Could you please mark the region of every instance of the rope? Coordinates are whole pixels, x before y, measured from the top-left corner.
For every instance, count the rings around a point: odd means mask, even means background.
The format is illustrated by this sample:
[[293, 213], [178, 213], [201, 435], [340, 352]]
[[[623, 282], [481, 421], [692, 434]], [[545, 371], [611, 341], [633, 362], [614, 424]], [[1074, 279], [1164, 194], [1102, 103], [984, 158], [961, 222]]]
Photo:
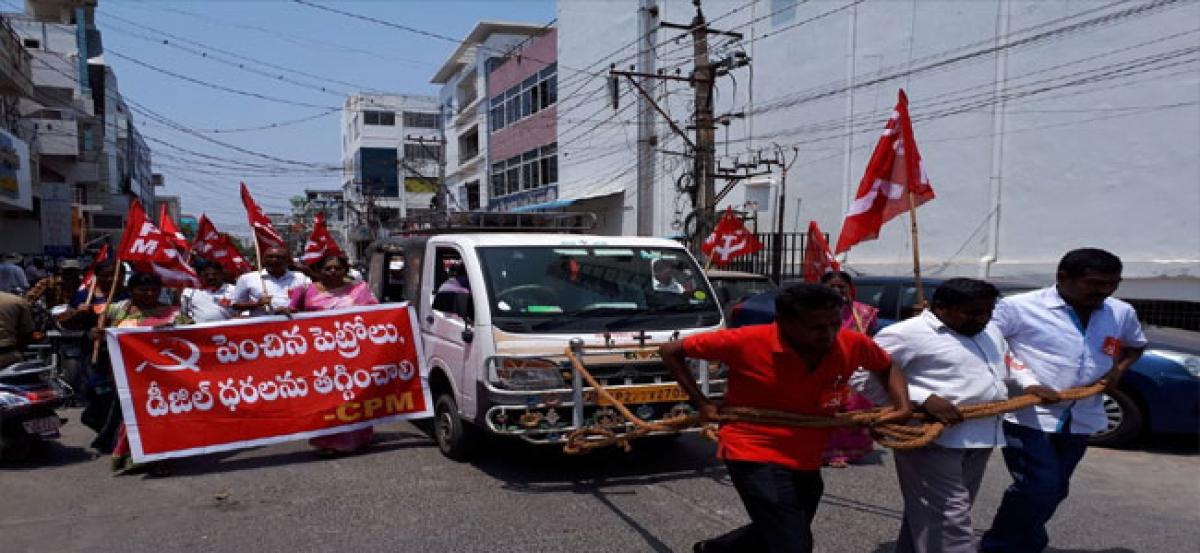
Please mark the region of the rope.
[[[741, 422], [810, 428], [868, 427], [877, 441], [884, 447], [902, 450], [925, 447], [937, 439], [945, 427], [942, 423], [930, 420], [925, 413], [915, 413], [907, 424], [877, 424], [877, 420], [892, 409], [887, 407], [841, 413], [831, 416], [807, 415], [788, 412], [744, 407], [725, 406], [719, 409], [718, 423]], [[587, 370], [574, 351], [568, 349], [566, 355], [573, 367], [596, 393], [598, 398], [608, 402], [634, 427], [621, 436], [609, 427], [596, 425], [577, 429], [567, 435], [563, 451], [568, 454], [580, 454], [615, 445], [628, 452], [632, 449], [630, 442], [654, 432], [676, 432], [695, 427], [702, 427], [702, 435], [716, 442], [717, 425], [702, 421], [699, 414], [683, 415], [657, 421], [646, 421], [636, 416], [619, 400], [610, 394]], [[958, 407], [964, 420], [991, 417], [1047, 402], [1031, 394], [1025, 394], [1005, 400]], [[1061, 401], [1072, 401], [1087, 398], [1103, 391], [1107, 383], [1100, 381], [1090, 385], [1059, 391]]]

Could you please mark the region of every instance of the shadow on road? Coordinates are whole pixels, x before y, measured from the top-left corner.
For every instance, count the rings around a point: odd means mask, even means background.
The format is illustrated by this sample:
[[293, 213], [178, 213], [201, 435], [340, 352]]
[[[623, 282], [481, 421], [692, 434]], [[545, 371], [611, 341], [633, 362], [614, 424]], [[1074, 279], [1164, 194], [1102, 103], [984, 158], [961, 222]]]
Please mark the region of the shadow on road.
[[[1085, 549], [1059, 549], [1051, 547], [1045, 550], [1045, 553], [1136, 553], [1132, 550], [1125, 548]], [[897, 542], [886, 542], [878, 546], [872, 553], [893, 553]]]
[[65, 466], [73, 464], [90, 462], [97, 457], [88, 448], [73, 446], [68, 446], [56, 441], [49, 441], [37, 445], [27, 460], [14, 462], [10, 461], [0, 462], [0, 470], [9, 471], [23, 471]]
[[676, 438], [645, 438], [634, 441], [632, 452], [627, 453], [618, 448], [605, 449], [582, 455], [568, 455], [562, 452], [561, 446], [538, 446], [521, 442], [508, 441], [489, 449], [488, 455], [472, 462], [476, 468], [501, 481], [505, 490], [531, 494], [572, 492], [588, 494], [619, 486], [644, 485], [701, 477], [707, 478], [729, 486], [724, 466], [714, 458], [714, 445], [697, 436], [681, 436]]
[[[319, 463], [325, 461], [317, 457], [314, 450], [309, 449], [254, 456], [253, 452], [265, 450], [262, 448], [254, 448], [179, 459], [171, 461], [172, 477], [198, 476], [213, 473], [227, 473], [237, 471], [309, 463]], [[372, 456], [407, 449], [435, 447], [432, 441], [424, 434], [414, 431], [388, 431], [376, 431], [374, 440], [370, 447], [354, 456]]]

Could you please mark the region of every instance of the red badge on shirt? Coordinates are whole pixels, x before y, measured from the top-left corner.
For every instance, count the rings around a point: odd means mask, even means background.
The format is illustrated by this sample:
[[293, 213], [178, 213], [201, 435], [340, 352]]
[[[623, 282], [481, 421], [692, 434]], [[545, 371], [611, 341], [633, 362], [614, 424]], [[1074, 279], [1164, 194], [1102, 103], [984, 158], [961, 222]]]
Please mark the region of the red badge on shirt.
[[1110, 336], [1105, 338], [1102, 347], [1102, 352], [1111, 357], [1115, 358], [1121, 353], [1122, 345], [1120, 341], [1114, 337]]

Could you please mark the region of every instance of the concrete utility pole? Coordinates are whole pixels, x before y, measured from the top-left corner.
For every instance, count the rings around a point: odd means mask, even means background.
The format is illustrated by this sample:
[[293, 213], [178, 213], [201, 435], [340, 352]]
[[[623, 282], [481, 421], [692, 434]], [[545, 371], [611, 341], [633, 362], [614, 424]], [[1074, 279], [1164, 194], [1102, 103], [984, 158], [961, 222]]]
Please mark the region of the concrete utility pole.
[[[694, 79], [695, 95], [694, 118], [696, 130], [694, 167], [693, 171], [696, 187], [694, 206], [698, 212], [696, 224], [696, 233], [701, 239], [709, 234], [714, 225], [712, 209], [715, 192], [715, 129], [712, 97], [713, 85], [713, 73], [710, 58], [707, 38], [710, 31], [700, 6], [700, 0], [694, 0], [696, 14], [691, 25], [694, 50]], [[699, 254], [699, 243], [694, 246]]]
[[[654, 235], [655, 171], [657, 140], [655, 132], [655, 109], [650, 98], [639, 94], [638, 109], [638, 143], [636, 204], [637, 214], [637, 235], [642, 236]], [[655, 83], [651, 75], [655, 74], [657, 33], [659, 10], [656, 0], [640, 0], [639, 17], [640, 54], [639, 58], [638, 71], [647, 76], [641, 77], [641, 88], [647, 91], [653, 90]]]

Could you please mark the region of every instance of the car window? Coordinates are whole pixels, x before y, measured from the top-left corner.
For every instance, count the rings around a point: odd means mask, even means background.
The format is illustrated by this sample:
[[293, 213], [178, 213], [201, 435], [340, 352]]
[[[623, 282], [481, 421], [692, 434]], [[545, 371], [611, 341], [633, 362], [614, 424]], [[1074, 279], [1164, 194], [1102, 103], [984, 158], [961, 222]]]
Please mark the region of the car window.
[[898, 305], [899, 314], [899, 319], [906, 319], [911, 317], [916, 313], [913, 307], [917, 302], [917, 290], [915, 286], [901, 286], [900, 291]]
[[856, 285], [855, 288], [856, 301], [870, 305], [879, 309], [883, 298], [884, 288], [883, 284], [869, 284], [867, 285]]

